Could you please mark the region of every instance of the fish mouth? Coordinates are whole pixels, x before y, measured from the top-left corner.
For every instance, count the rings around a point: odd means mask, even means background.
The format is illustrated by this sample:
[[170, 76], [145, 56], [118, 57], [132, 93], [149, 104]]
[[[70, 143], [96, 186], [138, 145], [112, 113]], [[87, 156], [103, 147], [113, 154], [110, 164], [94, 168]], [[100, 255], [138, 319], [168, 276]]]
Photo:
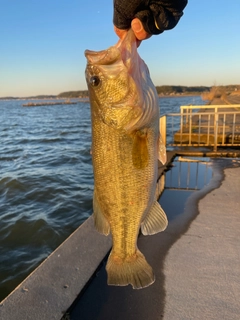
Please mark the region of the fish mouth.
[[119, 60], [121, 56], [120, 52], [116, 46], [113, 46], [109, 48], [110, 49], [99, 51], [85, 50], [84, 54], [87, 59], [88, 64], [91, 65], [109, 65], [114, 63], [118, 60]]
[[87, 64], [85, 74], [88, 86], [90, 99], [95, 105], [95, 112], [102, 121], [117, 128], [124, 128], [124, 130], [129, 132], [138, 127], [139, 120], [142, 119], [143, 113], [142, 107], [144, 99], [142, 89], [142, 61], [137, 52], [137, 40], [131, 28], [126, 34], [124, 38], [119, 40], [115, 45], [105, 50], [97, 51], [86, 50], [85, 55], [87, 59]]
[[124, 65], [128, 68], [131, 67], [131, 63], [132, 57], [137, 55], [137, 39], [135, 36], [134, 32], [130, 29], [123, 38], [118, 41], [115, 45], [105, 50], [97, 51], [87, 50], [86, 49], [84, 53], [87, 60], [87, 64], [91, 66], [92, 65], [105, 65], [103, 66], [111, 65], [115, 63], [120, 60], [122, 61]]

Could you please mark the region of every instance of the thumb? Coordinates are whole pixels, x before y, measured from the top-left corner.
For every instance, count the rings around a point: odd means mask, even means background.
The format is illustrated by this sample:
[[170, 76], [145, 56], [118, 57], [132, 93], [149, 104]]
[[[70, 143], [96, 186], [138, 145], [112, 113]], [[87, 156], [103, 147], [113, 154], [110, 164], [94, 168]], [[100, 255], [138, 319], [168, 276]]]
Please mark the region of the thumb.
[[142, 23], [138, 18], [134, 18], [131, 23], [132, 30], [134, 31], [135, 35], [138, 40], [143, 40], [151, 37], [151, 35], [144, 30]]

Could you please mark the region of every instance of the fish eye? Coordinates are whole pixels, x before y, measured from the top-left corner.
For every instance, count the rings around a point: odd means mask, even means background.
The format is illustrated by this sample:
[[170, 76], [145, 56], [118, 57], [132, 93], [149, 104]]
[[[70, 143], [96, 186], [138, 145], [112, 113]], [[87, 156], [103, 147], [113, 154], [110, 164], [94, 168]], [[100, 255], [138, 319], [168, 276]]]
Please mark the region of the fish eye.
[[100, 83], [101, 81], [99, 77], [97, 76], [92, 76], [89, 80], [90, 84], [94, 87], [97, 87]]

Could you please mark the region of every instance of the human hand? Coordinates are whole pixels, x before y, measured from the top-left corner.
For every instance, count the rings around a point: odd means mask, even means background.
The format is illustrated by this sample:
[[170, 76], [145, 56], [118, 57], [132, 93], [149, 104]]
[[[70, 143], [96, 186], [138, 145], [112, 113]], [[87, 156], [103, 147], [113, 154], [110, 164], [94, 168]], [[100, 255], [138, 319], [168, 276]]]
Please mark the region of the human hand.
[[[141, 41], [147, 39], [151, 37], [151, 36], [152, 35], [145, 31], [145, 30], [142, 23], [138, 18], [134, 18], [131, 23], [131, 27], [136, 37], [139, 41], [139, 45]], [[127, 32], [127, 30], [125, 29], [120, 29], [115, 26], [114, 25], [114, 30], [115, 32], [121, 40], [124, 37]]]
[[148, 38], [152, 35], [156, 35], [161, 33], [167, 30], [174, 28], [183, 14], [183, 10], [187, 4], [187, 0], [118, 0], [114, 0], [114, 13], [113, 17], [114, 29], [117, 35], [121, 38], [125, 35], [127, 30], [131, 28], [135, 32], [136, 38], [140, 41]]

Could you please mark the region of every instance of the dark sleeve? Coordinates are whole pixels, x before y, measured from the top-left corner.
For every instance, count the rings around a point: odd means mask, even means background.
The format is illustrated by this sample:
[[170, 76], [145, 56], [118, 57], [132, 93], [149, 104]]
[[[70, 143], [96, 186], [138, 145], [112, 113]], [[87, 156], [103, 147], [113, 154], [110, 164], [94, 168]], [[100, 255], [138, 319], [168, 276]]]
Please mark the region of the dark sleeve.
[[188, 0], [165, 0], [160, 1], [156, 0], [114, 0], [114, 13], [113, 22], [116, 27], [120, 29], [129, 29], [131, 26], [131, 22], [133, 18], [139, 18], [141, 21], [145, 30], [150, 34], [159, 34], [166, 30], [174, 28], [183, 14], [183, 10], [187, 4]]

